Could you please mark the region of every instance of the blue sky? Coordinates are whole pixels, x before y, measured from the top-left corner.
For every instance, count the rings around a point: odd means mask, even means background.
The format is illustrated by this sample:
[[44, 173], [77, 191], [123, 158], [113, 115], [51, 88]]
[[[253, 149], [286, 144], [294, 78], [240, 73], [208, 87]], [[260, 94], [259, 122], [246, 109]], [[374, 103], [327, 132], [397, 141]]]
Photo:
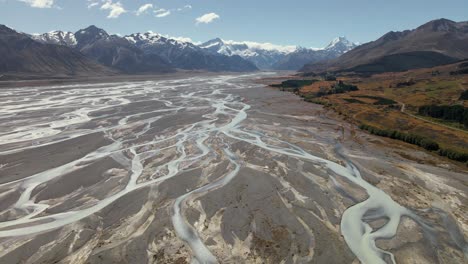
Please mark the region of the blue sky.
[[[196, 41], [205, 41], [218, 36], [227, 40], [267, 42], [283, 45], [299, 45], [307, 47], [323, 47], [336, 36], [346, 36], [349, 40], [362, 43], [373, 40], [391, 30], [401, 30], [414, 28], [428, 21], [442, 17], [457, 21], [468, 21], [468, 0], [394, 0], [390, 1], [386, 0], [291, 0], [287, 1], [269, 0], [162, 0], [157, 1], [145, 0], [0, 0], [0, 24], [5, 24], [19, 31], [30, 33], [41, 33], [59, 29], [73, 32], [92, 24], [103, 28], [110, 33], [128, 34], [136, 32], [152, 31], [167, 35], [188, 37]], [[138, 15], [137, 10], [144, 6], [141, 11]]]

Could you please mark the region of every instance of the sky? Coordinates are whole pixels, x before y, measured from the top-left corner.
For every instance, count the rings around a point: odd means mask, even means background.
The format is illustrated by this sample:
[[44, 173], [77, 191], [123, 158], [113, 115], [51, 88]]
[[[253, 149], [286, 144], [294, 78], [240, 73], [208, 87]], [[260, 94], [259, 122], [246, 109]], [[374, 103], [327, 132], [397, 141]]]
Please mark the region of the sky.
[[227, 40], [265, 42], [281, 45], [297, 45], [305, 47], [325, 47], [334, 37], [343, 36], [354, 42], [364, 43], [373, 40], [390, 31], [398, 31], [414, 28], [433, 19], [445, 18], [457, 21], [468, 21], [468, 0], [326, 0], [290, 0], [286, 1], [272, 0], [96, 0], [0, 0], [0, 24], [4, 24], [18, 31], [29, 33], [42, 33], [54, 30], [75, 31], [94, 24], [110, 33], [124, 35], [139, 32], [153, 31], [165, 35], [189, 38], [196, 42], [202, 42], [218, 37]]

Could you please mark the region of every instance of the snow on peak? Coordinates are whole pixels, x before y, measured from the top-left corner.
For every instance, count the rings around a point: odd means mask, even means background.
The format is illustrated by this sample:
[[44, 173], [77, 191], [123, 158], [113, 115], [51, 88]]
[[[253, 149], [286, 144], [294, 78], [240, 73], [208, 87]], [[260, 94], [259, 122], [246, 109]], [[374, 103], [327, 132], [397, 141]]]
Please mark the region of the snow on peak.
[[32, 38], [37, 41], [45, 43], [61, 45], [70, 46], [75, 46], [77, 43], [74, 33], [70, 32], [66, 32], [57, 30], [54, 30], [47, 33], [41, 34], [35, 34], [31, 35]]
[[345, 52], [350, 50], [357, 46], [355, 43], [351, 42], [343, 36], [341, 36], [332, 40], [324, 49], [327, 50], [335, 49]]
[[294, 52], [308, 50], [316, 51], [327, 50], [333, 50], [340, 53], [343, 53], [350, 50], [356, 46], [356, 44], [351, 42], [344, 37], [337, 37], [330, 42], [325, 48], [308, 48], [292, 45], [279, 45], [266, 42], [262, 43], [250, 41], [241, 41], [225, 40], [218, 38], [213, 39], [200, 45], [201, 48], [208, 49], [227, 55], [238, 55], [242, 57], [256, 56], [259, 53], [266, 53], [289, 54]]
[[167, 35], [163, 35], [152, 31], [148, 31], [144, 33], [135, 33], [128, 36], [125, 36], [125, 38], [133, 43], [137, 41], [142, 41], [151, 43], [164, 42], [170, 41], [171, 42], [181, 44], [194, 44], [194, 43], [191, 38], [185, 37], [175, 37]]
[[131, 43], [135, 44], [138, 46], [149, 46], [170, 47], [168, 46], [176, 47], [182, 49], [189, 48], [193, 49], [197, 49], [197, 48], [190, 38], [182, 37], [174, 37], [167, 35], [163, 35], [152, 31], [148, 31], [144, 33], [136, 33], [123, 37]]
[[228, 40], [224, 40], [220, 38], [217, 38], [202, 44], [202, 47], [206, 48], [206, 46], [213, 46], [217, 44], [227, 46], [231, 48], [237, 49], [242, 48], [252, 50], [259, 50], [274, 51], [283, 53], [287, 53], [294, 52], [298, 47], [290, 45], [291, 46], [278, 45], [266, 42], [263, 43], [250, 41], [240, 41]]

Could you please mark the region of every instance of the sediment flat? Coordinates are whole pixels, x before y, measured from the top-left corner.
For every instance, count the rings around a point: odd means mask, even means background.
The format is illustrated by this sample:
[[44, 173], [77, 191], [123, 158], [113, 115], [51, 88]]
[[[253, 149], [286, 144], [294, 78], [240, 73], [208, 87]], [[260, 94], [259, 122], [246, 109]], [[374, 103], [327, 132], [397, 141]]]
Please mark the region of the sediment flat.
[[468, 255], [467, 171], [465, 166], [426, 152], [414, 146], [368, 135], [321, 106], [304, 102], [294, 95], [266, 87], [259, 79], [276, 77], [274, 73], [250, 74], [180, 74], [169, 77], [52, 83], [4, 84], [0, 90], [0, 231], [0, 263], [330, 263], [465, 263]]

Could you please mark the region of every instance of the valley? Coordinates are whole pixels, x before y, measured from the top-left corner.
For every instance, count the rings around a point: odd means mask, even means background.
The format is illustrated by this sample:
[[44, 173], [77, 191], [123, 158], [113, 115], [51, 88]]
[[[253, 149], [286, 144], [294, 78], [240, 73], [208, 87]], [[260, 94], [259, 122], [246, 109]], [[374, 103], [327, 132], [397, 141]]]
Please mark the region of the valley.
[[462, 263], [466, 254], [467, 219], [466, 214], [466, 167], [404, 144], [388, 144], [385, 139], [362, 132], [322, 106], [305, 102], [299, 97], [259, 83], [264, 78], [277, 78], [273, 72], [252, 74], [192, 75], [158, 79], [13, 87], [1, 87], [0, 94], [4, 111], [0, 115], [3, 126], [0, 132], [0, 249], [0, 263], [112, 263], [121, 262], [144, 263], [352, 263], [359, 260], [366, 263]]
[[340, 263], [360, 264], [451, 264], [468, 263], [468, 39], [467, 2], [462, 0], [411, 2], [379, 1], [247, 1], [13, 0], [0, 3], [0, 264], [106, 264], [123, 263], [166, 264], [305, 264]]

